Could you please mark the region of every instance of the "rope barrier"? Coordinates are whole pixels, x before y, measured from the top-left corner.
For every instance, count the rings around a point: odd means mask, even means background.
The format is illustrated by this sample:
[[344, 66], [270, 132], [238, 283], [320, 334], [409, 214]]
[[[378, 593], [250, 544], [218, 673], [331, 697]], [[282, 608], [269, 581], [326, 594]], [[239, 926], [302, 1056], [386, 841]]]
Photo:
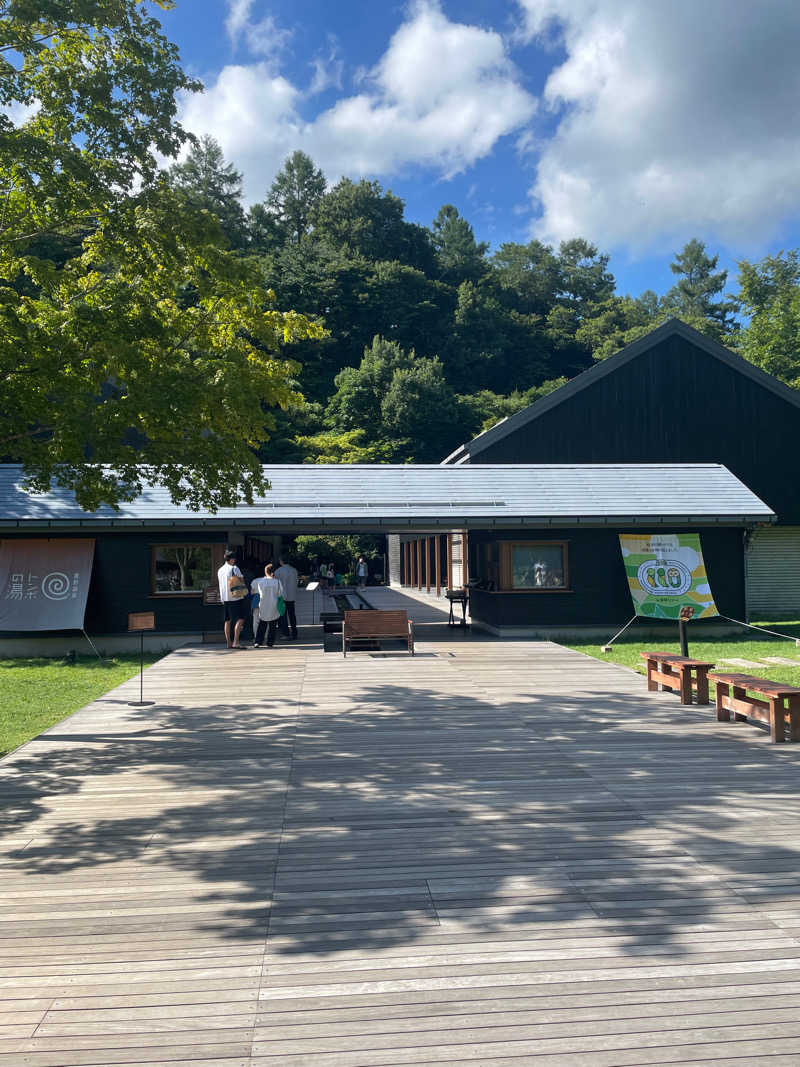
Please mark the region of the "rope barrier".
[[602, 651], [609, 651], [613, 642], [625, 632], [631, 624], [635, 621], [638, 616], [634, 615], [630, 621], [602, 647]]
[[789, 640], [800, 646], [800, 639], [792, 636], [773, 631], [769, 629], [721, 615], [721, 618], [741, 626], [767, 633], [774, 636]]

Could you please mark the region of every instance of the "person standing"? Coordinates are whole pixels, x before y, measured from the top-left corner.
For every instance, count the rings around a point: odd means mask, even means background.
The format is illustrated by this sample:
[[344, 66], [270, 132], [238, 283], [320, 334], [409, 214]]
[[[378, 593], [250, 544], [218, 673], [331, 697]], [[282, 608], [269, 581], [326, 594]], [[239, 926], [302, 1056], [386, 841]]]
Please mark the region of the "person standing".
[[366, 587], [368, 574], [368, 566], [366, 562], [365, 557], [361, 554], [356, 566], [356, 574], [359, 588]]
[[298, 578], [298, 570], [284, 557], [280, 557], [279, 561], [280, 565], [275, 572], [275, 576], [280, 582], [283, 588], [283, 595], [286, 607], [286, 611], [281, 621], [281, 628], [286, 635], [290, 635], [291, 639], [297, 639], [298, 634], [296, 616], [296, 601]]
[[274, 575], [274, 566], [270, 563], [265, 566], [265, 577], [254, 579], [251, 584], [251, 592], [259, 594], [259, 606], [258, 610], [259, 622], [255, 637], [254, 648], [263, 646], [265, 632], [267, 647], [273, 648], [280, 614], [278, 608], [278, 597], [284, 597], [283, 585]]
[[229, 549], [225, 555], [225, 563], [219, 568], [217, 573], [220, 597], [224, 610], [224, 629], [226, 644], [229, 649], [244, 649], [240, 642], [241, 633], [245, 622], [249, 606], [249, 599], [247, 595], [247, 587], [240, 569], [236, 564], [236, 553]]

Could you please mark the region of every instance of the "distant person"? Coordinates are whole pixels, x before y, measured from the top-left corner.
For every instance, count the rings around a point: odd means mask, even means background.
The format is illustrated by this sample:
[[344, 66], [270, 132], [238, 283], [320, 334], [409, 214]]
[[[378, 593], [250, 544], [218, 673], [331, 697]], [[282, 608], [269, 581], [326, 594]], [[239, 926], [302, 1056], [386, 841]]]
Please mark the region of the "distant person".
[[298, 570], [284, 557], [280, 557], [280, 565], [275, 572], [275, 577], [280, 581], [284, 591], [283, 595], [287, 610], [281, 620], [281, 628], [285, 634], [293, 639], [297, 639], [298, 634], [296, 616], [296, 601], [298, 578]]
[[267, 647], [272, 648], [274, 644], [280, 615], [278, 609], [278, 597], [284, 597], [284, 592], [282, 584], [274, 575], [274, 566], [270, 563], [265, 566], [265, 577], [254, 579], [251, 584], [251, 592], [259, 594], [259, 606], [258, 610], [259, 620], [255, 638], [254, 647], [263, 647], [265, 632]]
[[356, 566], [356, 574], [359, 588], [366, 587], [368, 575], [368, 566], [363, 555], [361, 555]]
[[224, 609], [224, 631], [227, 648], [232, 649], [244, 649], [240, 642], [241, 633], [249, 610], [249, 599], [247, 595], [247, 586], [241, 571], [236, 564], [236, 553], [229, 549], [225, 555], [225, 563], [219, 568], [217, 573], [220, 596]]

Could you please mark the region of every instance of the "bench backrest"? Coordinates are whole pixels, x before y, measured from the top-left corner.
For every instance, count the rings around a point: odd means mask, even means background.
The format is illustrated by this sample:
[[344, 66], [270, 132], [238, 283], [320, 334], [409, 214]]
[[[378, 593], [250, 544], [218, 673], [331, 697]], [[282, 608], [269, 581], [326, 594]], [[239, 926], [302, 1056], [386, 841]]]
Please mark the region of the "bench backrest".
[[344, 612], [343, 631], [348, 636], [393, 636], [408, 637], [408, 617], [406, 610], [354, 610]]

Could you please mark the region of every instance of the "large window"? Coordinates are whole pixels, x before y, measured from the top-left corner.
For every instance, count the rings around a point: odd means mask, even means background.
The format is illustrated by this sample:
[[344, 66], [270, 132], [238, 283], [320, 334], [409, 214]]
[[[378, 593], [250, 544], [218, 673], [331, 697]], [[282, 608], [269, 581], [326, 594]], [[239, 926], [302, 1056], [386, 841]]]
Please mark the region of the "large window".
[[548, 591], [567, 589], [569, 584], [567, 542], [502, 542], [501, 550], [502, 585], [504, 589], [513, 590]]
[[207, 544], [176, 544], [152, 546], [152, 593], [156, 595], [202, 594], [203, 588], [211, 584], [215, 576], [214, 557], [214, 546]]

